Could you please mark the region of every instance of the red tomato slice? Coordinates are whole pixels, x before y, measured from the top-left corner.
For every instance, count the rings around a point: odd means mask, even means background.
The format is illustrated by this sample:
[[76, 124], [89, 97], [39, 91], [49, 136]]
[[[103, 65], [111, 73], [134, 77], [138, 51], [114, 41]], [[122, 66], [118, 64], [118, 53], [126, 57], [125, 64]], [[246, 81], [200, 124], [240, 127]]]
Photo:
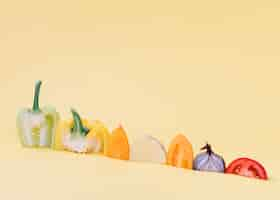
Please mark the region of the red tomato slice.
[[268, 178], [265, 168], [258, 162], [254, 160], [247, 158], [238, 158], [230, 163], [226, 169], [225, 172], [228, 173], [235, 174], [247, 177], [256, 178], [260, 179], [267, 180]]

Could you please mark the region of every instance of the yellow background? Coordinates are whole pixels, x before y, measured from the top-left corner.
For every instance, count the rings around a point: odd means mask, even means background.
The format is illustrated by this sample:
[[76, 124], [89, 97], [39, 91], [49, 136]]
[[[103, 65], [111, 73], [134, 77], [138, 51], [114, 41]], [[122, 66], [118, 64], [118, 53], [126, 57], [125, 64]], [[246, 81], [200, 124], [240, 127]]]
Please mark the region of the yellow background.
[[[279, 143], [280, 123], [280, 36], [279, 20], [280, 16], [280, 6], [278, 1], [225, 1], [219, 0], [175, 1], [100, 1], [80, 0], [19, 1], [10, 0], [0, 2], [0, 89], [1, 93], [0, 176], [0, 199], [149, 199], [279, 199], [280, 177]], [[246, 156], [259, 160], [266, 167], [271, 180], [266, 182], [227, 175], [201, 173], [149, 164], [118, 161], [98, 156], [88, 156], [42, 150], [22, 149], [19, 144], [16, 132], [15, 121], [17, 110], [21, 107], [31, 106], [32, 102], [34, 81], [41, 78], [44, 82], [41, 95], [41, 105], [54, 104], [64, 119], [70, 117], [69, 108], [73, 106], [85, 117], [103, 120], [111, 129], [121, 122], [126, 129], [131, 143], [136, 136], [143, 134], [151, 134], [161, 140], [167, 146], [173, 136], [179, 132], [184, 133], [192, 143], [196, 154], [206, 141], [212, 144], [215, 150], [224, 156], [227, 162], [240, 156]]]

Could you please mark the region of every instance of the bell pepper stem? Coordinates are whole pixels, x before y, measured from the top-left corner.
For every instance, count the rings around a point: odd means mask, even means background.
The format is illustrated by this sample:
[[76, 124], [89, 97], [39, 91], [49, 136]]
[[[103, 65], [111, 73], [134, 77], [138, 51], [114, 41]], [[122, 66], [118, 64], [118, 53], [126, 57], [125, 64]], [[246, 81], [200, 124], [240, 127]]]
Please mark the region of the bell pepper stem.
[[33, 102], [33, 109], [32, 107], [33, 112], [38, 112], [40, 111], [39, 102], [40, 89], [41, 87], [42, 81], [37, 81], [35, 85], [34, 97]]
[[83, 126], [81, 118], [77, 111], [75, 109], [71, 109], [71, 112], [73, 116], [74, 125], [72, 131], [72, 133], [79, 133], [83, 136], [86, 136], [89, 131], [86, 127]]

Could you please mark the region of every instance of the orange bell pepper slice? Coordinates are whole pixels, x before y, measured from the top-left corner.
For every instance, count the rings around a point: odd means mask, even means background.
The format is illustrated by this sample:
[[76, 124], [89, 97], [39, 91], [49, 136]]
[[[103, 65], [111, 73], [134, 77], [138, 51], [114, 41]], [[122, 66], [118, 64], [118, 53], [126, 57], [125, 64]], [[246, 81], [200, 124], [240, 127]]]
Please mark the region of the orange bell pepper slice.
[[104, 152], [106, 156], [117, 159], [124, 160], [129, 160], [129, 145], [127, 136], [122, 126], [119, 126], [119, 127], [114, 130], [113, 130], [112, 134], [109, 138], [108, 145]]
[[181, 134], [179, 134], [173, 139], [169, 147], [167, 158], [167, 164], [173, 166], [181, 168], [192, 169], [193, 161], [193, 149], [191, 144], [185, 136]]

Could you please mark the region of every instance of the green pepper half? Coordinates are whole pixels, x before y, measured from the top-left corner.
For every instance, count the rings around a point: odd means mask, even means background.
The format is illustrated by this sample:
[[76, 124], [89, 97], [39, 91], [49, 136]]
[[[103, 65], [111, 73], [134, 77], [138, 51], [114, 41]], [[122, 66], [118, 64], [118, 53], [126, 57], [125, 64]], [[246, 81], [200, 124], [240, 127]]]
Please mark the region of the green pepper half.
[[35, 89], [34, 96], [33, 105], [32, 109], [28, 108], [25, 108], [19, 111], [17, 118], [17, 126], [20, 139], [22, 145], [28, 147], [51, 147], [54, 139], [54, 135], [57, 124], [59, 119], [59, 115], [53, 107], [45, 107], [41, 109], [39, 105], [39, 101], [40, 89], [43, 81], [37, 81], [35, 85]]

